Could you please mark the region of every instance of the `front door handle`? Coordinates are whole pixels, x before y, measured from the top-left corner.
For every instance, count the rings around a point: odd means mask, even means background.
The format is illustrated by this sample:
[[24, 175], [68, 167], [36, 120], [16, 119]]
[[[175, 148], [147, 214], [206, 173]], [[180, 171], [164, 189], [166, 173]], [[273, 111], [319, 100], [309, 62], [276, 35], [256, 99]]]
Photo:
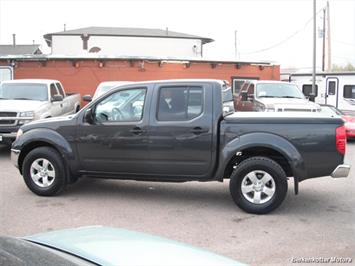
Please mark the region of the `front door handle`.
[[192, 133], [198, 135], [203, 133], [207, 133], [208, 131], [208, 129], [204, 129], [200, 127], [194, 127], [191, 131]]
[[132, 133], [138, 135], [145, 133], [146, 131], [142, 129], [139, 127], [135, 127], [129, 131]]

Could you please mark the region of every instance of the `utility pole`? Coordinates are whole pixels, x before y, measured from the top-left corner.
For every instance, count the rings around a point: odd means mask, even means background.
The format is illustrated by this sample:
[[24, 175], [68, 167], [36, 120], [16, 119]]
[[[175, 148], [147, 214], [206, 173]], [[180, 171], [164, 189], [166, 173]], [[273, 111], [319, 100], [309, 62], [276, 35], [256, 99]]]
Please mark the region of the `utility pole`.
[[316, 72], [316, 0], [313, 0], [313, 63], [312, 80], [312, 94], [315, 95], [316, 89], [315, 90]]
[[327, 41], [328, 39], [327, 46], [328, 50], [327, 54], [328, 58], [327, 63], [327, 71], [331, 71], [332, 67], [331, 58], [331, 37], [330, 20], [330, 14], [329, 1], [327, 1]]
[[237, 51], [237, 31], [236, 29], [234, 33], [235, 45], [235, 58], [237, 59], [238, 58]]
[[322, 38], [323, 46], [322, 53], [323, 51], [322, 58], [322, 70], [324, 73], [325, 69], [325, 44], [326, 32], [325, 28], [326, 22], [325, 24], [326, 18], [326, 8], [324, 8], [323, 11], [323, 21]]

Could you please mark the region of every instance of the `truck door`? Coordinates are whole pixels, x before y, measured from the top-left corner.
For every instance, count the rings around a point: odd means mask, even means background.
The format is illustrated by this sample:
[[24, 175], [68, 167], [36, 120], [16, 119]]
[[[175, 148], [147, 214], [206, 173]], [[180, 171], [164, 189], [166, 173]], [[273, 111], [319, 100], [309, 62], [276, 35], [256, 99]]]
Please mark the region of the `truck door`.
[[102, 99], [85, 112], [91, 111], [94, 118], [92, 122], [84, 120], [78, 129], [77, 142], [77, 147], [82, 171], [94, 173], [129, 174], [144, 174], [149, 172], [150, 166], [150, 160], [148, 146], [147, 128], [149, 117], [149, 109], [150, 105], [148, 99], [151, 92], [147, 87], [140, 86], [116, 91]]
[[328, 77], [326, 80], [326, 104], [338, 107], [338, 85], [339, 81], [338, 78], [332, 77]]
[[212, 157], [213, 126], [212, 99], [213, 88], [211, 84], [206, 84], [196, 85], [177, 83], [179, 84], [157, 85], [154, 90], [154, 95], [152, 103], [152, 109], [150, 113], [149, 138], [150, 170], [151, 174], [177, 178], [190, 177], [197, 177], [204, 178], [210, 175], [213, 168]]

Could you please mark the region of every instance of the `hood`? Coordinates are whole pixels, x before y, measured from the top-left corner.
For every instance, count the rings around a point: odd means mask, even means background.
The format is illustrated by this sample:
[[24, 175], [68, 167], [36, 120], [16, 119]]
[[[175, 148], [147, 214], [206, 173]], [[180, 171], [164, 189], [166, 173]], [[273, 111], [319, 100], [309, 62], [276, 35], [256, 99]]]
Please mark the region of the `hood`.
[[47, 103], [47, 102], [42, 101], [28, 100], [6, 100], [0, 99], [0, 112], [19, 112], [30, 111], [34, 111], [38, 109], [43, 105]]
[[162, 265], [166, 266], [173, 265], [179, 266], [188, 265], [202, 265], [206, 266], [211, 265], [243, 265], [231, 259], [224, 257], [180, 243], [154, 236], [142, 233], [120, 229], [97, 226], [92, 227], [85, 227], [51, 232], [25, 237], [27, 240], [44, 245], [57, 248], [57, 249], [71, 253], [101, 265], [138, 265], [143, 266], [147, 265], [156, 266]]
[[285, 98], [259, 98], [256, 100], [262, 103], [266, 106], [271, 108], [271, 107], [283, 109], [301, 109], [299, 110], [306, 109], [315, 109], [320, 110], [320, 106], [317, 104], [306, 99]]

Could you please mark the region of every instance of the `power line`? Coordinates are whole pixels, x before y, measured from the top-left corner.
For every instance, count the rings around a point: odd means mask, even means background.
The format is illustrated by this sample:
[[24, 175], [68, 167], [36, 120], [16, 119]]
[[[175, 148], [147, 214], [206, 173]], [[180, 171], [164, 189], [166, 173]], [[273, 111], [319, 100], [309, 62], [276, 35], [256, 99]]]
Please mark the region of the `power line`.
[[[302, 28], [296, 31], [292, 34], [284, 39], [266, 48], [250, 52], [246, 53], [243, 53], [243, 55], [246, 55], [258, 53], [273, 49], [274, 48], [281, 45], [289, 40], [301, 32], [305, 30], [308, 25], [313, 19], [313, 17], [311, 17], [304, 25]], [[318, 10], [317, 12], [317, 16], [324, 8], [324, 7]]]

